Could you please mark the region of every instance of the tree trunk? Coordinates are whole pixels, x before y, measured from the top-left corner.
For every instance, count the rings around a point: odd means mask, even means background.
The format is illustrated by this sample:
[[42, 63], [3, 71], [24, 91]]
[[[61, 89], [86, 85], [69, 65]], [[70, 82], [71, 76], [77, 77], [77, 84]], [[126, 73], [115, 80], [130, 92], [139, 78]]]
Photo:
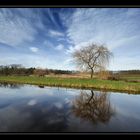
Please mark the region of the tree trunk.
[[91, 69], [91, 80], [93, 77], [93, 69]]
[[92, 98], [93, 100], [94, 94], [93, 90], [91, 90], [92, 95], [91, 95], [90, 99], [89, 99], [87, 104], [89, 104], [89, 103], [91, 100]]

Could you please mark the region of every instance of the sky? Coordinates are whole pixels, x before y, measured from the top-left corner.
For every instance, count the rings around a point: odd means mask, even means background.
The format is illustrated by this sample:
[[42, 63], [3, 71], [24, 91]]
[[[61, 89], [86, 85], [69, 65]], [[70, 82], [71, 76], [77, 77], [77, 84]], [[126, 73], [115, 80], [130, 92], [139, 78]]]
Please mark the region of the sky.
[[74, 51], [91, 43], [104, 44], [113, 54], [108, 70], [125, 70], [136, 69], [140, 70], [140, 8], [0, 8], [0, 65], [21, 64], [26, 67], [37, 67], [53, 69], [72, 70], [76, 70], [76, 66], [72, 58], [72, 54]]

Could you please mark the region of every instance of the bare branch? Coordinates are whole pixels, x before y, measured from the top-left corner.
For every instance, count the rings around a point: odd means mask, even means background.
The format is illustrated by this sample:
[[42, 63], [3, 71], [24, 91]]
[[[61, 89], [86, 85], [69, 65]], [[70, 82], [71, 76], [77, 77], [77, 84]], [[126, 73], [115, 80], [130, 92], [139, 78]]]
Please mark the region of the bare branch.
[[92, 79], [93, 72], [98, 69], [103, 68], [105, 68], [109, 63], [110, 58], [112, 55], [112, 54], [105, 46], [101, 45], [92, 44], [90, 45], [85, 47], [81, 49], [74, 52], [73, 55], [74, 58], [76, 62], [78, 67], [86, 70], [91, 70], [91, 77]]

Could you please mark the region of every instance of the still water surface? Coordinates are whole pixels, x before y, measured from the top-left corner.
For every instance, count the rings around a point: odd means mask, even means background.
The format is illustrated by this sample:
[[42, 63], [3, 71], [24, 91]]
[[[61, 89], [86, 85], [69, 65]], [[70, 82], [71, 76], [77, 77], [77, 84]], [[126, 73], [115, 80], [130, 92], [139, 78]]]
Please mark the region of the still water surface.
[[0, 84], [0, 132], [140, 132], [140, 95], [129, 94], [125, 93], [117, 93], [109, 92], [107, 93], [98, 91], [90, 90], [82, 90], [51, 87], [41, 87], [28, 85]]

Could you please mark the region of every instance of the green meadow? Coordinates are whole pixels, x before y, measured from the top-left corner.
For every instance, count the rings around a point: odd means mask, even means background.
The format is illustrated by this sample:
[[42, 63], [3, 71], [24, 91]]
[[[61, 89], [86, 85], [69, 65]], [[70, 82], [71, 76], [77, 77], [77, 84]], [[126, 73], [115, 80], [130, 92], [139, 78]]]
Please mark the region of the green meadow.
[[105, 80], [96, 79], [82, 78], [75, 78], [57, 77], [50, 76], [46, 77], [30, 76], [0, 76], [0, 80], [1, 84], [3, 82], [11, 83], [28, 84], [36, 85], [47, 86], [51, 86], [64, 87], [75, 88], [90, 89], [94, 89], [114, 91], [124, 92], [133, 93], [140, 93], [140, 83], [138, 82], [130, 82], [123, 81]]

